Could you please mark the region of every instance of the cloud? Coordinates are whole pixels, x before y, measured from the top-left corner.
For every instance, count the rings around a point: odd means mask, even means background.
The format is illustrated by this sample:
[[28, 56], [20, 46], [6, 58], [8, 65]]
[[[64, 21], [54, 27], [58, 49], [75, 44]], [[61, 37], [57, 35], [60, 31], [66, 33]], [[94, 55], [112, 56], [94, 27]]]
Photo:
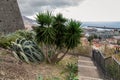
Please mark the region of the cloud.
[[34, 14], [36, 13], [34, 12], [38, 12], [46, 10], [53, 10], [57, 8], [63, 8], [72, 6], [76, 6], [79, 5], [80, 2], [85, 0], [18, 0], [19, 6], [21, 11], [23, 15], [30, 16]]

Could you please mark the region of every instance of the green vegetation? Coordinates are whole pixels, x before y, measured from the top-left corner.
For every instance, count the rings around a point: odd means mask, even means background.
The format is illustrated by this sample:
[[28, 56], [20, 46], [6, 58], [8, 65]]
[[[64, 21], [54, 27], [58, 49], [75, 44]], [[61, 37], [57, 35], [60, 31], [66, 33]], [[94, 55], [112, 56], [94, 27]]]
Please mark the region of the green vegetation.
[[36, 39], [34, 38], [35, 34], [33, 31], [19, 30], [15, 32], [10, 34], [5, 35], [1, 35], [0, 38], [0, 47], [10, 49], [11, 43], [11, 42], [16, 40], [18, 38], [26, 38], [28, 40]]
[[[39, 25], [40, 26], [35, 27], [34, 30], [35, 31], [30, 31], [20, 30], [10, 34], [2, 36], [0, 36], [0, 47], [7, 48], [7, 49], [11, 49], [12, 46], [12, 50], [13, 50], [13, 46], [12, 45], [11, 47], [11, 43], [15, 42], [17, 38], [21, 39], [26, 38], [24, 39], [29, 40], [33, 41], [39, 45], [36, 46], [40, 46], [43, 53], [45, 57], [45, 60], [49, 63], [57, 63], [63, 59], [66, 54], [67, 54], [69, 50], [73, 49], [78, 46], [79, 42], [80, 44], [80, 39], [82, 31], [81, 27], [80, 29], [81, 24], [80, 22], [73, 20], [69, 20], [65, 18], [64, 18], [62, 14], [58, 14], [55, 16], [50, 13], [50, 12], [46, 12], [44, 13], [40, 13], [36, 15], [36, 19]], [[16, 42], [19, 46], [17, 46], [18, 48], [20, 45], [23, 46]], [[31, 44], [29, 44], [29, 46], [34, 46]], [[23, 49], [23, 53], [27, 53], [24, 51]], [[16, 50], [14, 49], [14, 51], [18, 51]], [[25, 57], [23, 58], [27, 60]], [[22, 54], [22, 55], [26, 56], [23, 54]], [[13, 44], [15, 45], [15, 43]], [[19, 54], [19, 51], [18, 52]]]
[[77, 75], [78, 70], [78, 66], [77, 63], [69, 63], [66, 65], [66, 69], [69, 73], [66, 78], [66, 80], [78, 80]]
[[[60, 80], [60, 78], [56, 77], [51, 77], [49, 78], [45, 79], [47, 80]], [[40, 75], [37, 80], [45, 80], [42, 78], [44, 77]]]
[[[63, 59], [66, 54], [67, 54], [70, 49], [75, 49], [73, 48], [77, 47], [80, 42], [80, 39], [82, 31], [80, 27], [81, 25], [81, 23], [77, 21], [73, 20], [68, 20], [65, 18], [64, 18], [62, 14], [58, 14], [55, 16], [53, 16], [50, 12], [46, 12], [44, 13], [40, 13], [35, 16], [37, 16], [36, 19], [39, 25], [38, 27], [33, 30], [36, 32], [36, 38], [37, 42], [41, 44], [42, 49], [44, 49], [46, 50], [43, 50], [44, 52], [45, 57], [47, 62], [52, 63], [57, 63]], [[52, 52], [52, 55], [50, 56], [49, 57], [49, 52]]]
[[71, 73], [77, 73], [78, 71], [78, 64], [76, 63], [68, 63], [66, 66], [66, 70], [70, 72]]
[[111, 63], [105, 66], [108, 68], [106, 68], [108, 72], [110, 77], [116, 79], [116, 80], [120, 79], [119, 73], [120, 75], [119, 68], [119, 64], [115, 62], [111, 62]]
[[119, 41], [118, 39], [117, 44], [120, 45], [120, 40]]
[[92, 41], [94, 39], [102, 39], [100, 37], [94, 34], [95, 35], [90, 35], [88, 38], [89, 43], [90, 41], [90, 46]]
[[75, 74], [74, 73], [70, 73], [67, 77], [66, 80], [79, 80]]
[[[67, 55], [69, 51], [76, 48], [80, 43], [81, 33], [82, 35], [81, 23], [77, 21], [70, 19], [70, 20], [63, 17], [62, 13], [61, 15], [60, 13], [54, 16], [54, 15], [51, 14], [53, 13], [47, 12], [43, 13], [39, 13], [36, 15], [36, 19], [39, 25], [39, 26], [34, 27], [33, 31], [19, 30], [13, 33], [5, 35], [0, 35], [0, 50], [4, 48], [7, 52], [7, 50], [10, 51], [11, 54], [8, 55], [6, 52], [5, 55], [11, 57], [11, 60], [5, 60], [3, 61], [8, 61], [4, 63], [7, 64], [9, 63], [7, 62], [12, 62], [12, 60], [16, 60], [16, 66], [18, 67], [17, 69], [18, 71], [19, 66], [23, 66], [20, 68], [24, 68], [27, 70], [25, 73], [28, 71], [31, 71], [27, 73], [29, 73], [31, 72], [33, 68], [36, 69], [33, 66], [33, 65], [37, 65], [36, 66], [39, 64], [33, 64], [35, 63], [41, 63], [40, 66], [45, 65], [45, 66], [38, 68], [38, 70], [34, 71], [33, 72], [33, 73], [36, 72], [40, 69], [42, 74], [42, 70], [44, 67], [45, 71], [43, 71], [43, 75], [41, 76], [39, 76], [38, 80], [78, 80], [76, 76], [77, 76], [77, 72], [78, 70], [76, 57], [73, 58], [73, 56], [69, 58], [68, 57], [68, 55]], [[66, 68], [66, 73], [62, 74], [60, 74], [65, 68]], [[56, 71], [55, 70], [54, 75], [48, 73], [54, 71], [54, 66]], [[38, 75], [41, 72], [39, 71], [39, 73], [35, 73]], [[51, 68], [47, 71], [49, 72], [46, 72], [48, 68]], [[0, 54], [2, 54], [5, 52], [1, 52]], [[75, 64], [70, 62], [74, 62], [75, 60]], [[27, 63], [32, 63], [32, 64], [25, 64]], [[13, 66], [9, 65], [13, 68], [15, 67]], [[55, 72], [57, 72], [57, 77], [55, 73]], [[46, 62], [49, 63], [51, 64], [46, 64]], [[12, 59], [14, 55], [14, 57], [16, 58]], [[68, 60], [63, 60], [67, 58]], [[46, 77], [46, 73], [47, 75], [49, 77]], [[15, 63], [11, 63], [9, 64], [13, 64]], [[66, 65], [66, 63], [68, 63], [67, 66]], [[9, 55], [13, 54], [12, 55], [12, 56]], [[0, 55], [0, 56], [4, 56], [2, 55]], [[25, 62], [27, 62], [26, 63], [22, 63]], [[30, 68], [31, 66], [33, 67], [31, 68]], [[31, 69], [26, 69], [29, 68]], [[44, 75], [45, 72], [45, 77]], [[51, 67], [52, 65], [52, 69]], [[32, 73], [31, 74], [28, 75], [31, 75]], [[34, 76], [36, 76], [35, 74]], [[64, 78], [63, 76], [64, 74]], [[59, 77], [58, 75], [59, 74]], [[62, 75], [62, 78], [61, 76]]]
[[38, 46], [35, 42], [30, 40], [26, 40], [25, 38], [21, 39], [16, 39], [16, 40], [14, 43], [13, 41], [11, 45], [13, 46], [11, 46], [13, 51], [14, 56], [18, 59], [20, 59], [28, 63], [31, 61], [32, 62], [39, 62], [44, 60], [44, 56], [42, 52]]

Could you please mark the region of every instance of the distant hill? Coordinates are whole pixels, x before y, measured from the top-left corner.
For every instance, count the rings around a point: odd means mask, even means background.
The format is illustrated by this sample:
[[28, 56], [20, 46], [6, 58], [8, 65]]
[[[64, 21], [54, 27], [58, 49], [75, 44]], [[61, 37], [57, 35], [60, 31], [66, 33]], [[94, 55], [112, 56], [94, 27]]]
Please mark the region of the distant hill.
[[120, 22], [82, 22], [82, 26], [94, 26], [105, 27], [103, 26], [107, 27], [111, 27], [120, 28]]
[[37, 26], [38, 25], [36, 21], [25, 16], [22, 16], [24, 24], [26, 29], [31, 30], [32, 28], [32, 26]]
[[25, 16], [22, 16], [24, 23], [25, 24], [27, 24], [34, 25], [38, 23], [36, 21]]

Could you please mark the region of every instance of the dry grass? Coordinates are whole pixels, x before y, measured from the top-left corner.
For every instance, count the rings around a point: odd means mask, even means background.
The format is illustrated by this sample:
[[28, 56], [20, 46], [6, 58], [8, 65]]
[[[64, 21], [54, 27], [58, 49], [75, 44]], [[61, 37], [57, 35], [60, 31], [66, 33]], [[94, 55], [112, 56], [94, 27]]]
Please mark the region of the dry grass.
[[105, 57], [109, 57], [113, 55], [114, 55], [115, 51], [115, 49], [111, 48], [108, 46], [104, 46], [101, 50], [103, 54]]
[[80, 39], [81, 44], [78, 45], [74, 50], [75, 51], [71, 50], [70, 53], [76, 55], [80, 55], [90, 57], [91, 55], [90, 56], [92, 49], [92, 48], [90, 44], [89, 43], [86, 38], [81, 38], [81, 41]]
[[79, 55], [86, 56], [90, 57], [90, 52], [91, 54], [92, 49], [90, 45], [80, 45], [74, 49], [74, 54]]
[[113, 56], [116, 58], [120, 63], [120, 53]]
[[[9, 53], [8, 55], [6, 51], [0, 50], [0, 80], [2, 79], [5, 80], [37, 80], [37, 79], [41, 74], [44, 78], [44, 80], [50, 80], [51, 77], [58, 77], [61, 79], [59, 80], [64, 80], [67, 73], [63, 74], [59, 74], [62, 72], [63, 72], [64, 69], [67, 63], [70, 62], [74, 63], [77, 62], [77, 57], [71, 56], [72, 55], [67, 55], [59, 64], [55, 64], [55, 65], [45, 63], [37, 64], [29, 64], [18, 61]], [[48, 77], [49, 79], [47, 79]]]

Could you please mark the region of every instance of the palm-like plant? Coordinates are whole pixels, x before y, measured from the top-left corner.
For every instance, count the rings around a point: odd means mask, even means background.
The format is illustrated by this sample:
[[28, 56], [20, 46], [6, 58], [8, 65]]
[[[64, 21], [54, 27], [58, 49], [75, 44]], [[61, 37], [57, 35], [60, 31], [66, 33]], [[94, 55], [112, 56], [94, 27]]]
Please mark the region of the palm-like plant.
[[40, 24], [40, 26], [35, 30], [37, 34], [36, 33], [36, 38], [38, 42], [41, 42], [47, 44], [52, 44], [54, 42], [55, 34], [55, 30], [51, 27], [53, 16], [52, 17], [51, 13], [47, 12], [45, 13], [41, 13], [37, 14], [36, 21], [37, 19], [38, 24]]
[[[62, 14], [57, 14], [56, 16], [52, 16], [52, 14], [48, 12], [46, 13], [40, 13], [38, 14], [36, 19], [38, 23], [39, 25], [40, 23], [40, 26], [36, 28], [36, 37], [37, 41], [45, 45], [46, 48], [44, 48], [46, 51], [45, 57], [47, 58], [47, 61], [55, 63], [60, 61], [67, 53], [69, 49], [71, 49], [75, 48], [78, 44], [80, 40], [81, 33], [82, 31], [80, 27], [81, 23], [80, 23], [76, 21], [70, 20], [68, 23], [66, 18], [64, 18]], [[58, 58], [58, 57], [60, 53], [59, 51], [63, 50], [64, 47], [67, 50], [65, 51], [64, 51], [63, 55]]]
[[39, 25], [40, 23], [40, 27], [50, 26], [51, 23], [53, 18], [51, 17], [53, 17], [50, 12], [47, 11], [46, 13], [38, 13], [36, 16], [36, 20]]
[[70, 20], [67, 25], [66, 28], [65, 36], [65, 40], [64, 44], [67, 49], [66, 52], [57, 60], [59, 61], [64, 58], [64, 57], [67, 53], [69, 50], [69, 49], [73, 49], [78, 46], [79, 42], [80, 44], [80, 39], [82, 31], [81, 27], [80, 29], [81, 23], [80, 22], [72, 20]]
[[65, 44], [68, 49], [73, 49], [74, 47], [78, 47], [77, 46], [80, 42], [80, 40], [82, 29], [80, 28], [81, 24], [80, 22], [72, 20], [71, 19], [68, 23], [67, 28], [66, 37]]
[[60, 14], [57, 14], [54, 18], [53, 24], [53, 28], [56, 29], [56, 37], [55, 44], [60, 48], [63, 46], [64, 42], [65, 33], [66, 29], [65, 24], [67, 20], [67, 19], [63, 17], [63, 15], [59, 13]]
[[37, 30], [35, 30], [37, 34], [36, 35], [37, 42], [38, 42], [42, 43], [46, 45], [46, 54], [45, 55], [47, 59], [47, 61], [51, 62], [49, 58], [48, 57], [48, 45], [54, 44], [55, 36], [55, 29], [51, 26], [53, 19], [53, 15], [52, 17], [51, 13], [47, 12], [45, 13], [41, 13], [37, 14], [37, 18], [36, 19], [38, 23], [39, 24], [41, 25], [37, 28], [35, 29]]

